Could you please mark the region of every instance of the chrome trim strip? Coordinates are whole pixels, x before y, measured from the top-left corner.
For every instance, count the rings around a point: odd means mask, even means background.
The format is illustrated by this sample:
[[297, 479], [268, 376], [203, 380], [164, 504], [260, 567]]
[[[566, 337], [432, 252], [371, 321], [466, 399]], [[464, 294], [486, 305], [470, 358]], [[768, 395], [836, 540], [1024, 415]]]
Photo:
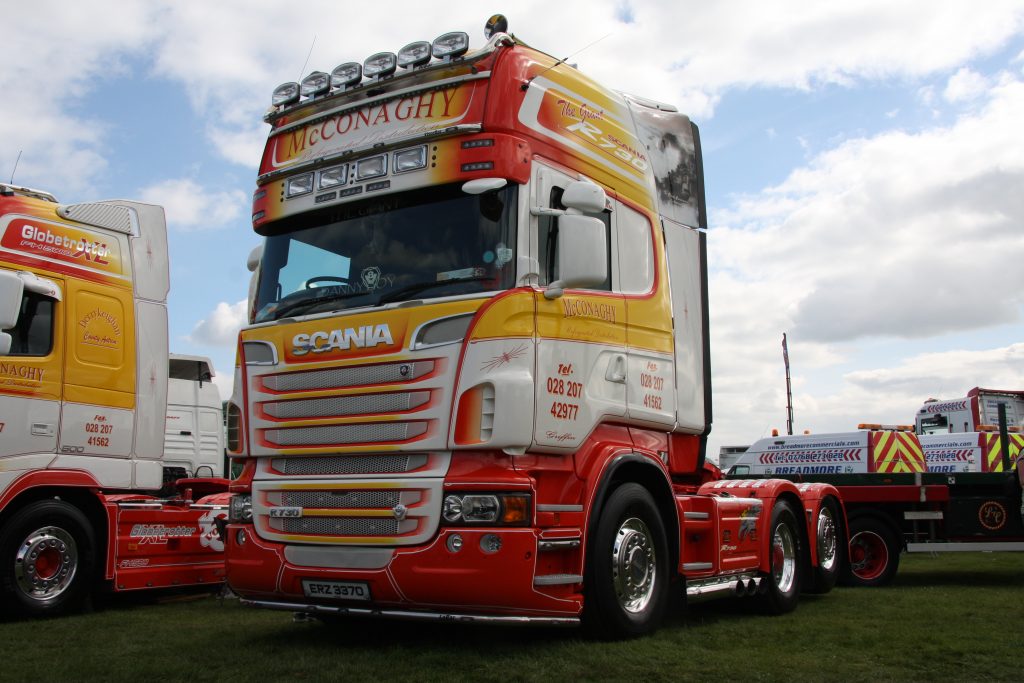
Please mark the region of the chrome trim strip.
[[337, 615], [399, 619], [432, 622], [465, 623], [480, 623], [510, 625], [541, 625], [570, 627], [579, 625], [580, 621], [579, 617], [549, 617], [502, 615], [485, 615], [438, 612], [424, 612], [388, 609], [358, 608], [342, 606], [314, 605], [296, 603], [243, 599], [239, 600], [243, 605], [268, 609], [312, 614]]
[[583, 512], [583, 505], [559, 504], [542, 504], [538, 503], [536, 507], [537, 512]]
[[555, 575], [547, 575], [535, 576], [533, 582], [535, 586], [562, 585], [570, 585], [582, 583], [583, 579], [583, 575], [565, 574], [557, 574]]
[[684, 519], [689, 520], [708, 520], [710, 517], [709, 513], [705, 512], [690, 511], [686, 511], [684, 514]]
[[538, 544], [538, 549], [541, 551], [548, 551], [579, 548], [580, 544], [580, 538], [574, 538], [572, 539], [548, 540], [541, 540]]

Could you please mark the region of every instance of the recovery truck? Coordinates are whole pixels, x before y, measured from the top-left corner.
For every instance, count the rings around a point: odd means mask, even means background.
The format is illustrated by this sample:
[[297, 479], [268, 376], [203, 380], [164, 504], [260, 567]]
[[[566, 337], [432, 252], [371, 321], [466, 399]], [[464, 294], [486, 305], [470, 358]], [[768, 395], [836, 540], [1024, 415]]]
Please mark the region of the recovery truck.
[[[227, 517], [227, 481], [218, 477], [222, 467], [220, 420], [210, 409], [218, 406], [208, 359], [168, 355], [166, 300], [169, 284], [164, 214], [160, 207], [120, 200], [64, 205], [47, 192], [0, 184], [0, 602], [5, 612], [26, 615], [58, 614], [80, 607], [98, 588], [119, 591], [223, 582], [223, 543], [216, 534], [215, 519]], [[169, 385], [174, 404], [168, 409]]]
[[964, 398], [946, 400], [928, 399], [917, 413], [915, 420], [915, 432], [920, 435], [976, 432], [999, 424], [999, 416], [1000, 404], [1005, 412], [1007, 425], [1011, 428], [1024, 428], [1024, 392], [1018, 391], [990, 390], [976, 387], [970, 390]]
[[897, 572], [900, 552], [1024, 551], [1024, 509], [1021, 492], [1024, 485], [1024, 471], [1018, 466], [1024, 437], [1019, 427], [1009, 427], [1004, 419], [1000, 426], [974, 425], [978, 431], [918, 435], [911, 426], [860, 425], [857, 432], [793, 436], [774, 436], [755, 441], [729, 470], [729, 478], [782, 477], [798, 482], [832, 483], [842, 496], [849, 522], [849, 565], [841, 580], [850, 585], [873, 586], [889, 584]]
[[608, 90], [575, 69], [507, 35], [502, 17], [493, 17], [487, 44], [470, 52], [468, 34], [457, 31], [278, 87], [266, 119], [271, 127], [254, 195], [253, 227], [266, 240], [252, 254], [251, 318], [240, 334], [233, 396], [227, 407], [229, 454], [245, 463], [232, 489], [226, 548], [228, 584], [248, 605], [318, 615], [364, 615], [435, 621], [578, 625], [615, 638], [654, 630], [674, 589], [691, 599], [756, 594], [769, 612], [791, 611], [801, 590], [827, 591], [836, 579], [845, 543], [843, 509], [834, 487], [781, 481], [716, 481], [704, 451], [711, 424], [703, 173], [698, 130], [674, 107]]

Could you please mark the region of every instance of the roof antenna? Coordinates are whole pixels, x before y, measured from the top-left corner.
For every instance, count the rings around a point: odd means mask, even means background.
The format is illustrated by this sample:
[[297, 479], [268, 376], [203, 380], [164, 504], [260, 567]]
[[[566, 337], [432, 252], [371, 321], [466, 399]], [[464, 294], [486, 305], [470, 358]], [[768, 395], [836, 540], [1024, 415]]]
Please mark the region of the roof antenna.
[[564, 63], [570, 59], [596, 44], [611, 36], [613, 33], [609, 33], [595, 40], [583, 47], [564, 58], [557, 61], [552, 65], [539, 73], [531, 77], [520, 86], [521, 91], [527, 91], [533, 80], [543, 75], [549, 71]]
[[301, 82], [303, 77], [303, 73], [304, 73], [307, 66], [316, 42], [317, 36], [315, 33], [308, 53], [305, 61], [301, 70], [298, 80]]
[[15, 175], [23, 150], [19, 150], [11, 175], [9, 183], [13, 185]]

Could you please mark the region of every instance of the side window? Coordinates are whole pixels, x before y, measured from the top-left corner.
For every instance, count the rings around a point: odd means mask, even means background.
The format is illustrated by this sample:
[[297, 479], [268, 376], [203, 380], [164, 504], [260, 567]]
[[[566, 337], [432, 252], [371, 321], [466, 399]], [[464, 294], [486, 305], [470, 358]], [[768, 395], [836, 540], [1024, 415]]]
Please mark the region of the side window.
[[[540, 285], [545, 286], [558, 279], [557, 254], [558, 217], [540, 215], [538, 223], [538, 235], [539, 251], [538, 258], [540, 269]], [[611, 258], [613, 251], [611, 247], [611, 212], [607, 210], [600, 213], [589, 213], [585, 215], [601, 219], [605, 226], [605, 236], [607, 248], [608, 260], [607, 267], [608, 277], [601, 285], [590, 288], [595, 290], [606, 291], [612, 291], [611, 274]], [[549, 208], [566, 209], [561, 200], [563, 189], [558, 187], [552, 187], [549, 203]]]
[[3, 331], [11, 335], [12, 341], [9, 356], [47, 356], [53, 348], [54, 300], [41, 294], [25, 291], [23, 295], [18, 321], [15, 327]]

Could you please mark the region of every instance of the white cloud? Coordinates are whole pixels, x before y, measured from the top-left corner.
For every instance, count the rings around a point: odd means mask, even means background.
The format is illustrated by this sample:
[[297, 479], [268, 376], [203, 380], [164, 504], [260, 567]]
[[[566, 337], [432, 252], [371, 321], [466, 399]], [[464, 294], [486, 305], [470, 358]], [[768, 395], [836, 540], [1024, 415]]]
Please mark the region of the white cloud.
[[196, 323], [191, 333], [187, 339], [190, 343], [207, 346], [233, 347], [237, 342], [237, 337], [240, 327], [247, 322], [248, 311], [246, 301], [242, 300], [234, 304], [219, 302], [214, 310], [205, 318]]
[[226, 225], [244, 215], [247, 199], [246, 194], [240, 190], [220, 191], [209, 191], [191, 179], [171, 179], [143, 188], [140, 193], [142, 201], [158, 204], [165, 207], [168, 224], [171, 229], [189, 230], [217, 228]]
[[946, 87], [943, 92], [943, 98], [949, 102], [956, 103], [974, 100], [982, 96], [990, 87], [989, 79], [982, 75], [966, 67], [962, 67], [948, 79]]

